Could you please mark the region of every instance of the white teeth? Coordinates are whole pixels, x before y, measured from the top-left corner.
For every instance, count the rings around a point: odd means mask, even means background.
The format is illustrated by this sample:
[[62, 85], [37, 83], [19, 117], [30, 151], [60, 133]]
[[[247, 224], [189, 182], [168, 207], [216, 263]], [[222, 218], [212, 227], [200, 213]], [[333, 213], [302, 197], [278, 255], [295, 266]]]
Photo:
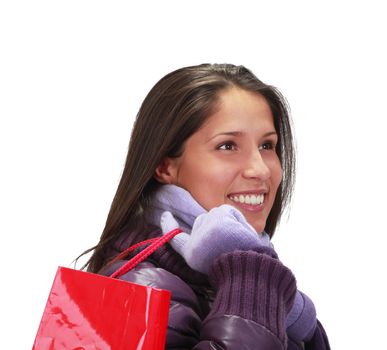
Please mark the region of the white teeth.
[[264, 199], [264, 194], [257, 195], [253, 194], [251, 195], [243, 195], [231, 196], [229, 197], [232, 201], [237, 202], [244, 203], [252, 205], [259, 205], [263, 203]]

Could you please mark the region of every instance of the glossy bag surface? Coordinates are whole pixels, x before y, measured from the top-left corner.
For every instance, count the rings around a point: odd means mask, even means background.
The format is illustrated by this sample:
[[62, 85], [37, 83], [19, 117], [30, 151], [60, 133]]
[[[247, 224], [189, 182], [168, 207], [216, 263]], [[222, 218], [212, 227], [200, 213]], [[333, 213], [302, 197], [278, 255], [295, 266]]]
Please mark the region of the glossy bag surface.
[[59, 267], [55, 277], [34, 343], [33, 350], [60, 350], [64, 349], [81, 350], [110, 350], [150, 349], [155, 350], [164, 349], [170, 299], [170, 292], [95, 274], [63, 267]]

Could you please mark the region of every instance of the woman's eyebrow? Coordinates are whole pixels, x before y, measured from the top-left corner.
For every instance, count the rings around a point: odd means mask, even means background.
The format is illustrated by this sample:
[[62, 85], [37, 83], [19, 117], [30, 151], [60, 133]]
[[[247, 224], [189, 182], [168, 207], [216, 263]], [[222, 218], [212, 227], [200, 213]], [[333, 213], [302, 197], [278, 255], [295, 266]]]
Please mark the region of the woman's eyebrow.
[[[216, 134], [208, 139], [207, 142], [219, 136], [241, 136], [247, 132], [239, 131], [230, 131], [228, 132], [221, 132]], [[275, 131], [270, 131], [266, 133], [261, 137], [267, 137], [273, 135], [277, 135], [277, 132]]]
[[228, 132], [221, 132], [214, 135], [209, 138], [206, 142], [207, 142], [219, 136], [240, 136], [244, 134], [244, 132], [240, 131], [230, 131]]

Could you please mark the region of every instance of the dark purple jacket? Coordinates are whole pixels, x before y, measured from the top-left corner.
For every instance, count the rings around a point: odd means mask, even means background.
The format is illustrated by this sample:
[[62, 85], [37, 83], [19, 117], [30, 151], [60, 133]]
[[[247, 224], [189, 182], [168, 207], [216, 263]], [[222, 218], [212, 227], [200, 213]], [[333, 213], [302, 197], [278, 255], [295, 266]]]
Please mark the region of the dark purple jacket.
[[[292, 272], [279, 261], [265, 254], [253, 251], [238, 251], [220, 256], [211, 267], [208, 277], [189, 268], [181, 256], [174, 251], [170, 246], [166, 245], [153, 254], [148, 260], [122, 276], [122, 279], [139, 284], [169, 290], [172, 294], [166, 344], [166, 349], [193, 349], [198, 350], [215, 349], [296, 350], [300, 349], [319, 350], [329, 350], [329, 344], [323, 328], [319, 322], [311, 340], [305, 343], [297, 342], [286, 336], [285, 319], [292, 305], [296, 289], [296, 283]], [[103, 273], [108, 275], [125, 262], [118, 262]]]

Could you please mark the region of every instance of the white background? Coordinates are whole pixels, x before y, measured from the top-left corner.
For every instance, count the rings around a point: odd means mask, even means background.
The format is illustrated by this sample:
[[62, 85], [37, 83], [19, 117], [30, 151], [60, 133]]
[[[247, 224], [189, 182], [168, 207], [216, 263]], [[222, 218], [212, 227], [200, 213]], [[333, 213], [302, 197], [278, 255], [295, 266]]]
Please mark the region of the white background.
[[385, 349], [386, 305], [385, 236], [386, 158], [386, 24], [382, 1], [190, 1], [142, 1], [140, 5], [133, 1], [68, 1], [2, 1], [0, 7], [0, 177], [1, 288], [0, 309], [1, 349], [31, 349], [57, 265], [70, 265], [72, 260], [84, 250], [97, 243], [122, 171], [133, 120], [143, 98], [156, 81], [174, 69], [193, 64], [223, 62], [246, 65], [264, 81], [279, 87], [291, 105], [298, 146], [298, 179], [290, 219], [284, 220], [274, 239], [277, 250], [284, 263], [294, 271], [301, 289], [313, 299], [334, 349]]

